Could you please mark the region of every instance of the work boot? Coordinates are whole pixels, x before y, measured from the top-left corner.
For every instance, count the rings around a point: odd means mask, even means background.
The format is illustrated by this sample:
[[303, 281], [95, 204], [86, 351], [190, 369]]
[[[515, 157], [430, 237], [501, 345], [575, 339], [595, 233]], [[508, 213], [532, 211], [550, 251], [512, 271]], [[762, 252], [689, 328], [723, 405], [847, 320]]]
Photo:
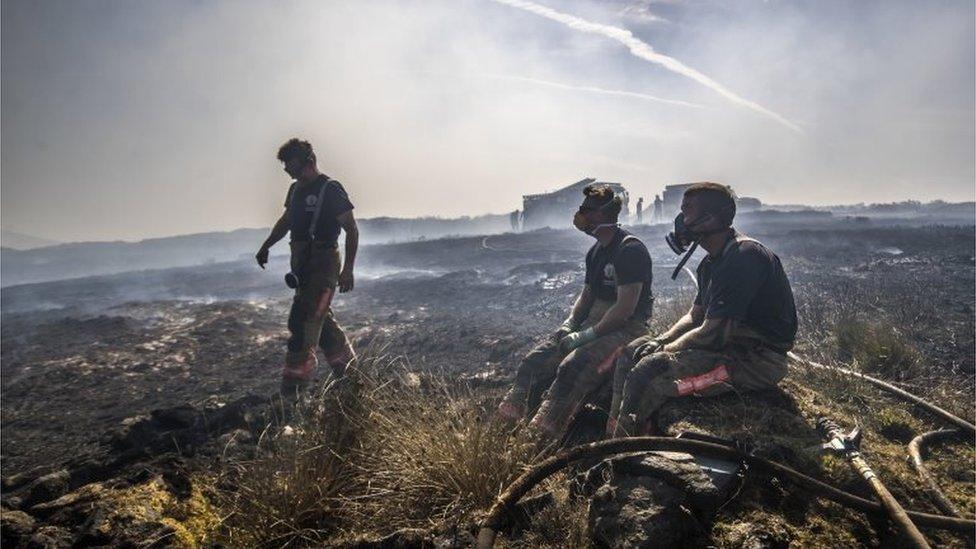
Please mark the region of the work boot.
[[525, 408], [523, 403], [526, 401], [526, 396], [520, 391], [513, 387], [505, 396], [499, 405], [497, 410], [500, 418], [509, 423], [515, 423], [524, 417], [525, 413]]
[[290, 377], [283, 377], [280, 386], [279, 391], [283, 398], [287, 400], [297, 400], [300, 396], [306, 392], [310, 385], [310, 381], [298, 378]]
[[550, 418], [553, 414], [552, 409], [554, 406], [550, 400], [545, 400], [541, 405], [529, 424], [530, 428], [549, 438], [554, 438], [560, 435], [561, 427], [554, 418]]
[[515, 423], [523, 417], [523, 410], [519, 406], [512, 402], [504, 401], [498, 405], [498, 414], [502, 420], [511, 423]]

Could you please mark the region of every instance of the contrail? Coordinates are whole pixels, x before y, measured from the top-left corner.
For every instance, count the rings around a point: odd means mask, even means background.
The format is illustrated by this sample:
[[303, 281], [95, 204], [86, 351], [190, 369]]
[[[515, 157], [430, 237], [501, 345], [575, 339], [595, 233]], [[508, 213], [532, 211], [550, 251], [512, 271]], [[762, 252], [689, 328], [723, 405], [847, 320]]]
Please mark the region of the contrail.
[[803, 133], [799, 126], [780, 115], [756, 103], [739, 96], [711, 78], [671, 57], [654, 51], [653, 47], [634, 36], [630, 31], [622, 28], [591, 22], [575, 16], [557, 11], [537, 3], [525, 0], [493, 0], [499, 3], [518, 8], [555, 21], [582, 32], [601, 35], [625, 45], [634, 56], [662, 66], [671, 71], [691, 79], [713, 90], [734, 103], [752, 110], [772, 119], [798, 133]]
[[488, 78], [522, 82], [564, 90], [588, 92], [643, 100], [691, 108], [704, 108], [704, 106], [699, 104], [679, 100], [663, 98], [648, 94], [627, 91], [606, 89], [597, 87], [587, 86], [577, 86], [539, 79], [511, 75], [497, 74], [483, 74]]

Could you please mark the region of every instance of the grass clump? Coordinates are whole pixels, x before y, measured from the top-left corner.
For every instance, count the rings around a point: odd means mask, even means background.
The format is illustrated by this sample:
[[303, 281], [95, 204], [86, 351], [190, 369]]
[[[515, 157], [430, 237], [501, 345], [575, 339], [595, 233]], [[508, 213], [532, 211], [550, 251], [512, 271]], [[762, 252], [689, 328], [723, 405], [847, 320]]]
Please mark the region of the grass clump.
[[219, 506], [224, 516], [222, 539], [227, 545], [253, 547], [316, 546], [376, 538], [419, 528], [429, 531], [470, 530], [476, 522], [476, 512], [489, 508], [501, 489], [517, 476], [535, 456], [529, 438], [492, 420], [494, 402], [447, 378], [412, 373], [403, 359], [385, 354], [380, 346], [364, 350], [356, 368], [341, 382], [328, 385], [296, 405], [294, 410], [271, 422], [259, 439], [256, 458], [228, 463], [218, 482]]
[[520, 473], [533, 458], [534, 446], [528, 438], [493, 420], [494, 403], [473, 393], [469, 388], [452, 384], [438, 377], [402, 376], [370, 393], [370, 414], [362, 425], [365, 436], [357, 454], [357, 463], [370, 480], [370, 489], [357, 506], [362, 519], [359, 529], [376, 528], [377, 524], [398, 528], [430, 527], [453, 528], [471, 521], [475, 512], [490, 507], [499, 492]]
[[219, 482], [220, 506], [228, 516], [224, 523], [224, 540], [229, 546], [266, 547], [322, 544], [338, 530], [346, 516], [346, 498], [360, 490], [360, 479], [348, 455], [349, 448], [354, 447], [357, 434], [351, 431], [346, 415], [356, 413], [355, 407], [343, 407], [344, 403], [331, 391], [337, 391], [334, 386], [317, 394], [313, 400], [298, 404], [289, 423], [278, 416], [259, 438], [257, 458], [228, 463]]
[[906, 337], [894, 327], [882, 322], [868, 322], [849, 317], [838, 320], [834, 327], [834, 337], [839, 359], [844, 362], [856, 363], [864, 372], [875, 373], [898, 380], [910, 379], [918, 376], [921, 363], [921, 355]]

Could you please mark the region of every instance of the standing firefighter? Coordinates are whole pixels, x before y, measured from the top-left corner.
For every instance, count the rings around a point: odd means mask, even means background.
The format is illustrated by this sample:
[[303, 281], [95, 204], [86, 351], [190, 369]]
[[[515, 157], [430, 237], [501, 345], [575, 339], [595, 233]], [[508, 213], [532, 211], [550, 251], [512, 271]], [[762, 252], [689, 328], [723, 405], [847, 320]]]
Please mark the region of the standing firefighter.
[[[285, 211], [275, 224], [269, 236], [255, 256], [262, 269], [267, 262], [270, 248], [290, 231], [291, 272], [286, 275], [286, 284], [296, 290], [288, 319], [289, 336], [283, 371], [282, 393], [293, 393], [305, 387], [312, 378], [317, 362], [315, 351], [316, 343], [321, 347], [334, 375], [340, 378], [355, 356], [347, 337], [333, 316], [331, 304], [337, 285], [340, 292], [351, 291], [354, 285], [353, 268], [358, 245], [358, 229], [352, 212], [353, 207], [343, 186], [338, 182], [319, 172], [310, 142], [293, 138], [280, 147], [277, 155], [288, 175], [295, 179], [289, 188], [285, 202]], [[345, 230], [345, 261], [340, 271], [340, 255], [337, 247], [340, 229]]]
[[693, 185], [684, 192], [681, 208], [667, 241], [677, 254], [684, 253], [686, 247], [697, 243], [709, 253], [697, 268], [699, 289], [691, 309], [666, 332], [656, 337], [646, 336], [631, 342], [618, 360], [614, 380], [614, 393], [607, 430], [610, 436], [657, 434], [656, 413], [667, 400], [686, 395], [713, 396], [732, 390], [750, 391], [774, 387], [787, 373], [787, 352], [792, 348], [797, 328], [797, 319], [791, 287], [778, 257], [760, 243], [736, 231], [732, 224], [736, 209], [733, 191], [727, 186], [707, 182]]
[[540, 399], [544, 399], [529, 425], [547, 436], [559, 436], [586, 397], [598, 389], [610, 378], [616, 358], [626, 344], [646, 331], [652, 308], [650, 256], [644, 244], [617, 224], [622, 200], [607, 186], [587, 186], [583, 191], [585, 198], [573, 220], [576, 228], [594, 237], [597, 241], [586, 255], [585, 286], [575, 302], [570, 315], [553, 336], [533, 349], [519, 365], [514, 384], [499, 407], [500, 416], [513, 421], [534, 411]]

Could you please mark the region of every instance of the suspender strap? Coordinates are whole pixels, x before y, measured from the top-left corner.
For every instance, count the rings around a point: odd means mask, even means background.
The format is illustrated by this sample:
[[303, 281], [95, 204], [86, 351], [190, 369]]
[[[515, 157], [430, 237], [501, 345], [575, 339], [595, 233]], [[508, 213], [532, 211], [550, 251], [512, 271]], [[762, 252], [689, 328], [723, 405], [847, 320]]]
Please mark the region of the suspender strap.
[[316, 236], [315, 232], [318, 220], [320, 216], [326, 189], [331, 184], [331, 180], [327, 178], [325, 183], [323, 183], [318, 194], [315, 208], [308, 231], [311, 242], [316, 240]]

